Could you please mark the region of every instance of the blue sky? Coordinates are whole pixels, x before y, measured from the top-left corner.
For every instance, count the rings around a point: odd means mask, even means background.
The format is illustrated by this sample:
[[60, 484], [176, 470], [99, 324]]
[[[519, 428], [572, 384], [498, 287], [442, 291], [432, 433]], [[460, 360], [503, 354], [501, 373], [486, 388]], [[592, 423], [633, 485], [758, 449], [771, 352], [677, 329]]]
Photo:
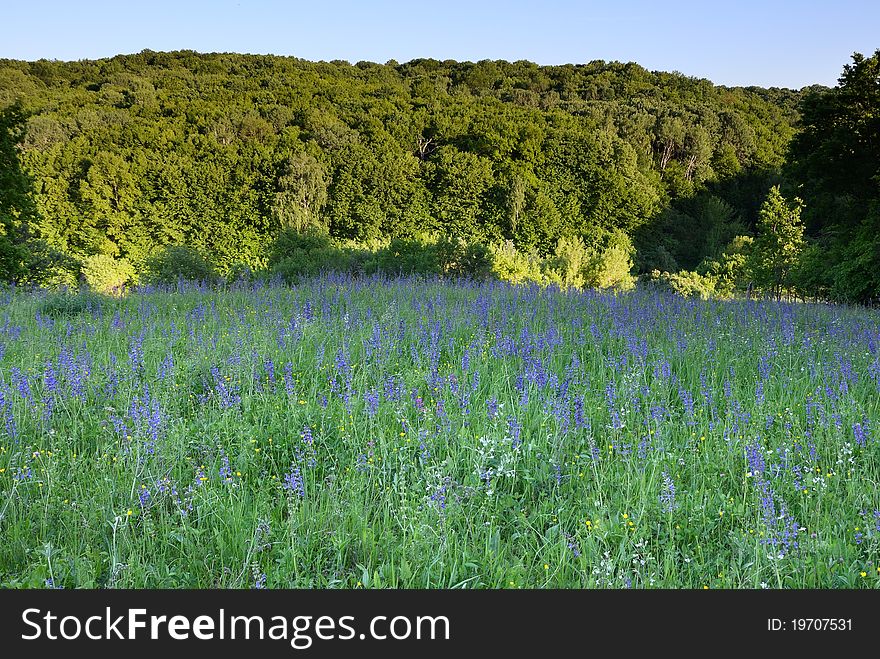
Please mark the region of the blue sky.
[[5, 4], [0, 58], [78, 60], [142, 51], [190, 49], [202, 52], [268, 53], [317, 60], [406, 61], [420, 57], [477, 61], [483, 59], [529, 60], [541, 64], [582, 63], [597, 59], [637, 62], [651, 70], [677, 71], [721, 84], [799, 87], [816, 83], [833, 86], [854, 51], [870, 54], [880, 47], [880, 0], [840, 0], [833, 2], [778, 0], [677, 1], [619, 0], [546, 0], [542, 2], [460, 0], [351, 2], [344, 0], [298, 2], [274, 0], [188, 0], [167, 1], [31, 0]]

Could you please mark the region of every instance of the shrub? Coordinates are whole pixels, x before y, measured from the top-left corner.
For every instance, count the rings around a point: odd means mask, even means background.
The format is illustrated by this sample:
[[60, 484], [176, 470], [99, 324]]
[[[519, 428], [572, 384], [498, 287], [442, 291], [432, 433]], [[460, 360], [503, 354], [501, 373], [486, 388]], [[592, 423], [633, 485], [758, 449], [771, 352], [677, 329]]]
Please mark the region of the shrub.
[[714, 280], [714, 295], [721, 297], [731, 297], [738, 291], [746, 289], [749, 283], [750, 277], [748, 266], [748, 261], [753, 243], [753, 238], [746, 236], [736, 236], [725, 248], [721, 255], [714, 259], [705, 259], [697, 268], [698, 273]]
[[512, 242], [508, 240], [504, 243], [491, 245], [490, 250], [492, 274], [500, 280], [515, 284], [530, 283], [545, 284], [547, 278], [541, 269], [542, 261], [535, 253], [525, 254], [518, 251]]
[[295, 283], [306, 277], [325, 271], [334, 271], [347, 272], [355, 267], [354, 250], [337, 247], [326, 233], [315, 230], [299, 232], [291, 228], [283, 228], [271, 246], [268, 262], [273, 277], [279, 277], [287, 283]]
[[21, 280], [23, 284], [50, 289], [75, 289], [80, 281], [82, 264], [76, 259], [65, 254], [58, 250], [51, 247], [44, 241], [39, 239], [30, 242], [25, 269], [26, 273]]
[[590, 250], [590, 255], [582, 269], [585, 286], [602, 289], [631, 290], [635, 284], [635, 278], [631, 274], [634, 250], [630, 239], [625, 233], [618, 231], [611, 234], [607, 240], [604, 248]]
[[213, 267], [205, 257], [196, 249], [186, 246], [168, 246], [157, 254], [147, 259], [145, 281], [151, 284], [174, 284], [180, 280], [212, 282], [216, 280], [216, 273]]
[[103, 254], [97, 254], [88, 257], [83, 261], [82, 272], [88, 287], [92, 290], [104, 294], [120, 295], [125, 286], [134, 282], [136, 277], [135, 269], [126, 259], [117, 260], [110, 256]]
[[379, 250], [376, 254], [376, 266], [379, 271], [390, 274], [438, 274], [441, 269], [441, 258], [435, 242], [423, 238], [421, 239], [394, 239], [387, 248]]
[[653, 287], [671, 291], [685, 298], [696, 296], [707, 300], [715, 294], [715, 282], [713, 278], [702, 275], [696, 272], [683, 270], [676, 273], [654, 270], [646, 281]]
[[327, 234], [314, 230], [299, 232], [291, 228], [284, 228], [279, 233], [271, 246], [268, 261], [270, 268], [286, 260], [293, 258], [300, 258], [314, 251], [330, 248], [332, 244], [331, 238]]
[[470, 243], [460, 238], [443, 237], [436, 244], [436, 250], [439, 272], [445, 275], [475, 279], [483, 279], [489, 276], [492, 270], [492, 261], [490, 252], [485, 246], [479, 243]]
[[257, 274], [249, 264], [242, 262], [234, 262], [229, 268], [228, 272], [225, 277], [226, 281], [235, 283], [236, 282], [252, 282], [257, 278]]
[[304, 278], [326, 272], [354, 272], [357, 268], [356, 254], [353, 250], [337, 248], [331, 245], [306, 251], [300, 249], [296, 250], [289, 256], [276, 262], [271, 268], [272, 276], [280, 276], [286, 283], [296, 283]]
[[571, 287], [584, 288], [584, 272], [590, 260], [594, 255], [592, 250], [588, 249], [580, 237], [574, 236], [560, 238], [553, 256], [548, 260], [546, 269], [548, 274], [563, 289]]

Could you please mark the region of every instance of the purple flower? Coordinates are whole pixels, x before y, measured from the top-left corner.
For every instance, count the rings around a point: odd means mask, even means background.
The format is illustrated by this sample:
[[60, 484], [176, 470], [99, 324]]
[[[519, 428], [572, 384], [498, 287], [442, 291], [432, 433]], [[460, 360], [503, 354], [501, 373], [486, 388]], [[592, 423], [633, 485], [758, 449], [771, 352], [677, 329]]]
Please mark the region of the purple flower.
[[574, 558], [578, 558], [580, 555], [580, 550], [576, 542], [576, 539], [571, 535], [565, 532], [564, 531], [564, 535], [566, 539], [569, 550], [571, 551]]
[[375, 417], [378, 411], [379, 401], [379, 395], [374, 389], [365, 393], [364, 397], [367, 404], [367, 412], [370, 417]]
[[46, 389], [50, 394], [57, 395], [58, 393], [58, 381], [56, 372], [52, 362], [48, 361], [44, 370], [43, 379], [44, 385]]
[[451, 477], [446, 477], [438, 488], [430, 495], [430, 500], [436, 504], [441, 511], [445, 510], [447, 502], [447, 490], [451, 481]]
[[14, 475], [15, 479], [20, 481], [33, 479], [33, 473], [31, 467], [27, 465], [23, 467], [18, 467]]
[[12, 401], [9, 389], [0, 381], [0, 413], [4, 417], [6, 432], [10, 438], [14, 439], [18, 436], [17, 427], [12, 408]]
[[283, 374], [282, 376], [287, 394], [291, 398], [295, 397], [295, 382], [293, 374], [293, 366], [291, 362], [287, 362], [283, 368]]
[[136, 374], [141, 374], [144, 368], [144, 357], [143, 344], [145, 337], [145, 331], [142, 331], [137, 337], [133, 337], [130, 341], [129, 350], [129, 360], [132, 370]]
[[493, 397], [487, 400], [487, 412], [489, 420], [494, 420], [498, 413], [498, 403], [497, 399]]
[[170, 351], [168, 353], [160, 364], [159, 369], [157, 374], [159, 378], [163, 380], [173, 373], [174, 367], [174, 362], [173, 355]]
[[302, 498], [305, 498], [305, 492], [304, 485], [300, 469], [295, 465], [293, 465], [289, 473], [285, 475], [282, 486], [285, 490]]
[[863, 424], [858, 422], [852, 425], [852, 429], [856, 443], [859, 446], [863, 447], [867, 444], [865, 428]]
[[33, 395], [27, 375], [23, 374], [18, 368], [12, 367], [10, 373], [13, 385], [18, 391], [21, 397], [27, 401], [32, 407], [34, 400]]
[[515, 417], [511, 416], [507, 418], [508, 424], [508, 429], [511, 441], [512, 448], [517, 449], [521, 444], [521, 426]]
[[674, 483], [666, 470], [662, 471], [663, 484], [663, 488], [659, 497], [661, 508], [664, 512], [668, 513], [672, 512], [677, 508], [676, 497], [676, 489]]
[[757, 476], [763, 473], [766, 469], [766, 465], [761, 447], [757, 439], [754, 442], [746, 447], [746, 451], [749, 468], [753, 475]]
[[142, 485], [139, 494], [139, 503], [141, 508], [145, 508], [149, 505], [151, 497], [151, 493], [149, 489], [144, 485]]
[[203, 486], [208, 479], [204, 470], [204, 466], [199, 466], [201, 467], [197, 468], [193, 483], [197, 487]]
[[224, 482], [230, 482], [234, 479], [232, 478], [233, 472], [231, 468], [228, 456], [223, 452], [221, 460], [221, 466], [219, 469], [219, 473], [220, 479]]
[[266, 359], [263, 364], [263, 368], [266, 374], [269, 383], [274, 389], [275, 381], [275, 370], [273, 361], [270, 359]]
[[214, 382], [214, 392], [218, 399], [222, 409], [229, 409], [238, 405], [242, 402], [236, 386], [229, 383], [227, 378], [221, 375], [219, 368], [215, 366], [211, 368], [211, 372]]

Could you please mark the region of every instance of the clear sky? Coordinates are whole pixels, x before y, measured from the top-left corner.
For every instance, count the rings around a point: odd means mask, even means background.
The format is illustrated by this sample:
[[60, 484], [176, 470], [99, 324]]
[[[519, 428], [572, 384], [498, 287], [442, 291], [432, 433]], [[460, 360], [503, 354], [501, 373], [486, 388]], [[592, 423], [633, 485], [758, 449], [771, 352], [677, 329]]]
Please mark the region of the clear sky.
[[149, 49], [160, 51], [187, 49], [203, 52], [230, 52], [290, 55], [311, 60], [406, 61], [420, 57], [477, 61], [483, 59], [529, 60], [542, 64], [582, 63], [597, 59], [637, 62], [651, 70], [679, 71], [687, 75], [707, 78], [718, 84], [799, 87], [815, 83], [833, 86], [854, 51], [869, 55], [880, 47], [880, 0], [699, 0], [546, 0], [542, 2], [460, 0], [352, 2], [348, 0], [311, 0], [307, 2], [272, 0], [21, 0], [3, 3], [0, 58], [77, 60], [99, 58]]

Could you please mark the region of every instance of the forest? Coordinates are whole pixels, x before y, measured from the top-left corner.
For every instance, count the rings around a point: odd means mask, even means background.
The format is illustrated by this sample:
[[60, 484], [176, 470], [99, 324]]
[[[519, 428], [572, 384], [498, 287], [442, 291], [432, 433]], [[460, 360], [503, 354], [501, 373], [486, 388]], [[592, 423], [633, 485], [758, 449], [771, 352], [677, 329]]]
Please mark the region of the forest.
[[310, 62], [292, 57], [147, 51], [95, 61], [0, 60], [0, 279], [15, 284], [117, 291], [128, 285], [196, 278], [278, 277], [290, 282], [319, 271], [430, 273], [573, 287], [631, 288], [637, 281], [707, 298], [754, 294], [873, 303], [880, 291], [880, 50], [868, 57], [855, 53], [833, 88], [729, 88], [678, 73], [652, 72], [634, 63], [604, 62], [546, 67], [523, 61]]

